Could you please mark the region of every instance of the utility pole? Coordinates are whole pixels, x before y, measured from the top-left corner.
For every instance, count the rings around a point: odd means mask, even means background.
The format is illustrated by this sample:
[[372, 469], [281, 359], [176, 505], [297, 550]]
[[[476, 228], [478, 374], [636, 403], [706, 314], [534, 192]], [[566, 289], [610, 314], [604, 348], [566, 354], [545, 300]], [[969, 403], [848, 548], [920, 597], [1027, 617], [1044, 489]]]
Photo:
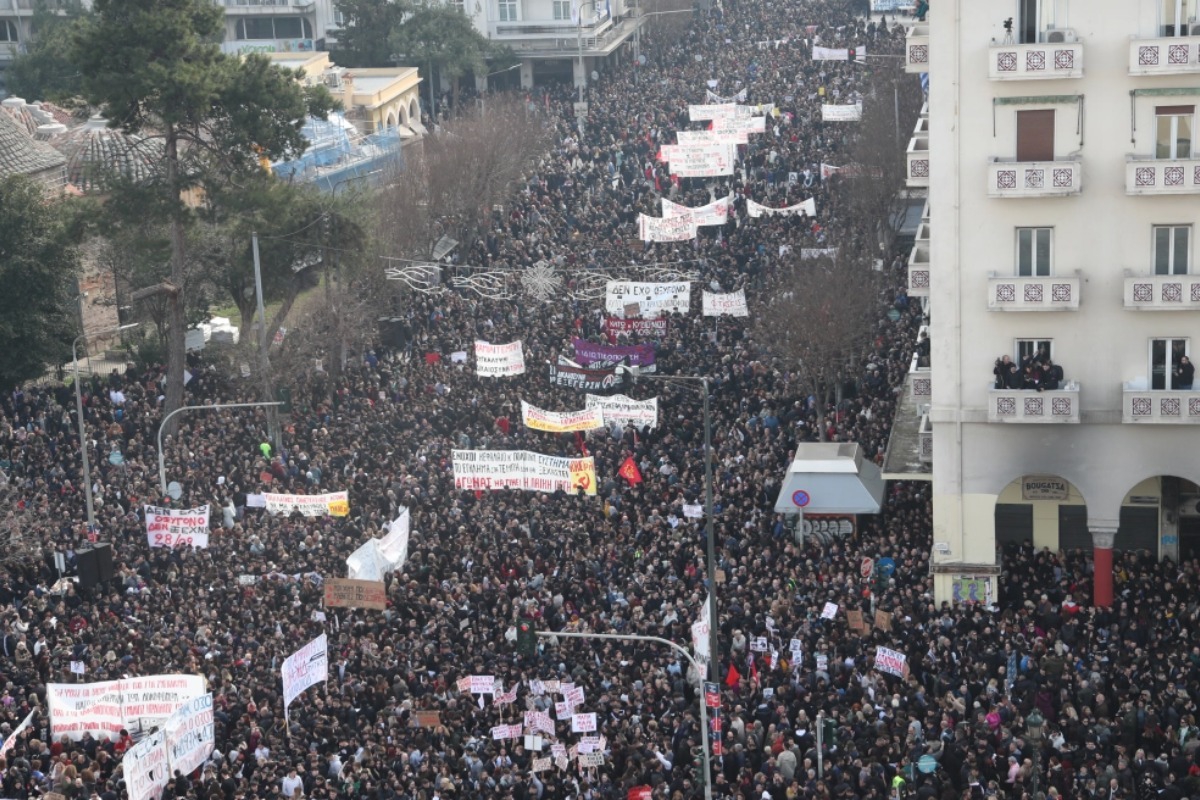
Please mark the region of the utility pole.
[[[267, 397], [274, 397], [270, 372], [269, 357], [265, 311], [262, 282], [259, 243], [257, 232], [252, 232], [252, 248], [258, 320], [258, 370], [263, 389]], [[281, 441], [278, 417], [274, 406], [267, 410], [270, 441], [277, 451], [281, 448]]]

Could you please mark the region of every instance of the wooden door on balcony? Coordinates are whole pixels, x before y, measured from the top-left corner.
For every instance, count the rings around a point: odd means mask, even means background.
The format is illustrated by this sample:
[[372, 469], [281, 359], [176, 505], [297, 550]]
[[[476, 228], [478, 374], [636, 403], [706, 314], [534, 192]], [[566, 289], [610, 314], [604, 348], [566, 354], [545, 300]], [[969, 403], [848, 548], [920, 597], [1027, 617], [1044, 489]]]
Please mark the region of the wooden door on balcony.
[[1054, 138], [1055, 110], [1047, 110], [1017, 111], [1017, 137], [1016, 160], [1020, 162], [1046, 162], [1054, 160]]

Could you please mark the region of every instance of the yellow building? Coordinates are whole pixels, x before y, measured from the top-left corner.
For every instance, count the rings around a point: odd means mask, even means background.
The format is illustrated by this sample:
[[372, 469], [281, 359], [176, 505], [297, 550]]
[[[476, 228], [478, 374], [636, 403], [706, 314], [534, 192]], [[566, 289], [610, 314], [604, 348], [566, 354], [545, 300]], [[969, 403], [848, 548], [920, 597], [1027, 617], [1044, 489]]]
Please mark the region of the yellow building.
[[265, 55], [276, 65], [301, 71], [303, 80], [310, 85], [320, 83], [326, 86], [334, 98], [342, 104], [346, 115], [362, 133], [369, 134], [400, 126], [402, 135], [407, 135], [406, 128], [421, 134], [419, 89], [421, 81], [417, 67], [403, 67], [349, 69], [333, 64], [328, 53], [273, 53]]

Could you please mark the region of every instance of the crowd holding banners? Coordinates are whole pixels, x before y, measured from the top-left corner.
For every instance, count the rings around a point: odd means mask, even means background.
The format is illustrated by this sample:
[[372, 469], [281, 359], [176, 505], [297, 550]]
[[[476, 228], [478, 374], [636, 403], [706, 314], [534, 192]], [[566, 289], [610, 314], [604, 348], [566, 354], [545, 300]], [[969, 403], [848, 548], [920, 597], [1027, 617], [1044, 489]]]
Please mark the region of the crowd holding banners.
[[580, 493], [593, 496], [597, 493], [596, 473], [593, 457], [565, 458], [524, 451], [471, 451], [453, 450], [452, 461], [455, 487], [460, 490], [481, 491], [494, 491], [502, 489], [515, 489], [524, 491]]
[[476, 360], [476, 370], [478, 375], [492, 377], [504, 377], [524, 374], [525, 370], [524, 352], [521, 340], [499, 345], [477, 340], [474, 344], [474, 349]]
[[205, 505], [192, 509], [171, 509], [145, 505], [144, 511], [148, 544], [151, 548], [160, 547], [188, 547], [207, 548], [209, 544], [209, 506]]
[[551, 412], [536, 407], [522, 400], [521, 403], [523, 424], [532, 429], [555, 433], [584, 432], [601, 428], [605, 425], [602, 412], [598, 409], [588, 409], [572, 412]]
[[576, 337], [571, 340], [575, 361], [584, 366], [624, 364], [640, 368], [651, 368], [655, 365], [656, 355], [654, 346], [650, 344], [622, 345], [614, 345], [595, 343]]
[[690, 308], [691, 282], [655, 282], [609, 281], [606, 286], [605, 310], [610, 314], [619, 314], [628, 316], [627, 311], [634, 310], [633, 316], [655, 317], [665, 313], [687, 313]]
[[281, 670], [283, 693], [283, 708], [286, 719], [289, 706], [299, 695], [309, 688], [327, 680], [329, 676], [328, 669], [329, 660], [327, 635], [323, 633], [317, 638], [306, 644], [283, 661]]
[[261, 493], [268, 513], [287, 515], [298, 513], [306, 517], [316, 517], [325, 516], [344, 517], [349, 515], [349, 497], [346, 491], [318, 494], [286, 494], [265, 492]]
[[745, 317], [749, 315], [744, 289], [740, 289], [734, 292], [722, 293], [711, 293], [705, 290], [702, 294], [702, 316], [724, 316]]
[[589, 394], [585, 397], [587, 409], [599, 411], [608, 424], [618, 424], [622, 426], [632, 426], [638, 430], [658, 427], [658, 398], [651, 398], [644, 400], [638, 400], [619, 394], [604, 396]]
[[840, 105], [828, 104], [822, 105], [822, 117], [823, 121], [831, 122], [846, 121], [859, 121], [862, 117], [862, 106], [860, 102], [856, 104], [846, 104]]
[[748, 215], [752, 218], [757, 218], [765, 216], [783, 216], [804, 214], [810, 217], [816, 217], [815, 198], [811, 198], [797, 204], [782, 208], [774, 208], [759, 204], [752, 200], [747, 199], [746, 203]]
[[[495, 381], [448, 362], [476, 340], [524, 341], [531, 359], [570, 353], [570, 340], [605, 334], [599, 302], [499, 300], [449, 293], [403, 299], [401, 346], [357, 353], [339, 378], [314, 370], [298, 375], [280, 446], [263, 456], [264, 423], [237, 411], [200, 414], [165, 442], [165, 458], [183, 486], [182, 508], [209, 503], [222, 530], [205, 550], [147, 548], [140, 505], [168, 506], [154, 481], [163, 371], [150, 365], [117, 377], [127, 400], [118, 419], [105, 377], [81, 381], [87, 444], [100, 457], [118, 444], [126, 458], [121, 469], [93, 459], [97, 522], [114, 544], [117, 579], [102, 592], [70, 587], [60, 596], [44, 592], [59, 577], [49, 565], [12, 569], [4, 595], [2, 722], [16, 727], [76, 659], [98, 680], [168, 673], [204, 674], [213, 689], [217, 749], [204, 767], [167, 788], [176, 799], [305, 798], [561, 800], [628, 796], [699, 797], [691, 759], [699, 742], [696, 691], [686, 664], [654, 645], [536, 641], [528, 656], [507, 630], [584, 630], [660, 635], [684, 645], [706, 595], [703, 523], [681, 512], [704, 496], [702, 398], [693, 389], [641, 381], [625, 390], [636, 400], [659, 395], [658, 428], [609, 425], [583, 442], [596, 461], [597, 498], [555, 492], [456, 492], [451, 459], [455, 448], [536, 449], [568, 459], [582, 452], [575, 436], [548, 437], [517, 422], [520, 399], [548, 409], [578, 408], [578, 394], [550, 383], [542, 370]], [[1200, 571], [1193, 562], [1161, 565], [1132, 553], [1118, 557], [1118, 605], [1092, 610], [1087, 557], [1019, 549], [1006, 553], [1004, 576], [990, 576], [1000, 608], [933, 606], [928, 484], [891, 483], [882, 515], [863, 518], [851, 538], [802, 542], [770, 506], [796, 443], [817, 438], [819, 410], [830, 441], [857, 441], [868, 458], [881, 458], [922, 315], [903, 295], [903, 270], [888, 271], [875, 334], [842, 404], [811, 399], [791, 367], [772, 357], [747, 320], [730, 319], [715, 343], [702, 316], [665, 312], [663, 332], [627, 332], [630, 344], [655, 338], [660, 373], [711, 378], [718, 617], [722, 751], [712, 782], [716, 798], [884, 798], [897, 777], [923, 796], [1033, 796], [1032, 773], [1064, 799], [1133, 798], [1148, 780], [1163, 799], [1195, 795], [1195, 638]], [[796, 256], [805, 248], [849, 247], [868, 227], [848, 213], [841, 174], [822, 182], [819, 163], [852, 164], [859, 125], [822, 124], [821, 104], [865, 88], [863, 70], [843, 62], [812, 62], [799, 41], [814, 22], [823, 45], [903, 54], [903, 32], [854, 19], [842, 3], [771, 4], [730, 1], [697, 18], [685, 41], [660, 47], [643, 35], [645, 66], [606, 68], [589, 89], [586, 135], [578, 137], [572, 86], [533, 90], [529, 102], [559, 139], [478, 240], [462, 243], [461, 262], [516, 269], [556, 257], [580, 269], [697, 260], [697, 283], [733, 288], [765, 282], [776, 268], [807, 269]], [[46, 515], [29, 530], [66, 555], [86, 534], [72, 389], [50, 386], [0, 396], [0, 460], [23, 501]], [[782, 115], [749, 141], [734, 177], [674, 183], [654, 156], [713, 77], [779, 103]], [[119, 743], [55, 742], [34, 720], [5, 760], [3, 796], [22, 800], [72, 785], [77, 797], [123, 798]], [[323, 594], [318, 581], [264, 580], [241, 586], [238, 574], [340, 574], [347, 552], [384, 532], [402, 504], [420, 531], [404, 570], [388, 578], [390, 608], [317, 615]], [[730, 223], [685, 243], [632, 247], [638, 213], [657, 214], [662, 194], [693, 208], [733, 192]], [[328, 634], [331, 680], [283, 707], [278, 663], [320, 633]], [[295, 494], [348, 491], [353, 503], [348, 517], [266, 514], [249, 501], [265, 488]], [[554, 680], [585, 688], [599, 730], [577, 735], [553, 718], [531, 683]], [[254, 401], [253, 388], [202, 359], [193, 359], [188, 402]], [[459, 677], [493, 674], [518, 695], [512, 707], [453, 692]], [[846, 613], [823, 620], [824, 603], [863, 612], [873, 593], [893, 630], [849, 631]], [[815, 196], [823, 218], [747, 217], [745, 197], [778, 208]], [[889, 584], [874, 591], [859, 578], [860, 560], [882, 556], [898, 564]], [[1035, 706], [1049, 720], [1036, 771], [1023, 730]], [[542, 743], [490, 739], [491, 727], [528, 721]], [[605, 736], [604, 765], [578, 771], [583, 736]], [[880, 645], [906, 656], [908, 679], [873, 668]], [[923, 754], [935, 756], [937, 772], [914, 777], [908, 767]], [[818, 775], [816, 714], [829, 721]], [[615, 475], [627, 458], [639, 469], [636, 485]], [[759, 50], [762, 36], [788, 37], [789, 45]], [[534, 775], [534, 758], [553, 762]]]

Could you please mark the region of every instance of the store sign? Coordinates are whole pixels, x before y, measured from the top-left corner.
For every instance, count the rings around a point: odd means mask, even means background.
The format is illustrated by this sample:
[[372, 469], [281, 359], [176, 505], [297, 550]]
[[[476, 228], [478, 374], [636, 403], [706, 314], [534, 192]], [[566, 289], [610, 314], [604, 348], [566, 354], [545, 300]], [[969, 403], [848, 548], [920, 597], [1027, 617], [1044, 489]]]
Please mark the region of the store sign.
[[1069, 493], [1069, 483], [1065, 480], [1056, 476], [1023, 476], [1021, 480], [1022, 496], [1023, 500], [1067, 500]]

